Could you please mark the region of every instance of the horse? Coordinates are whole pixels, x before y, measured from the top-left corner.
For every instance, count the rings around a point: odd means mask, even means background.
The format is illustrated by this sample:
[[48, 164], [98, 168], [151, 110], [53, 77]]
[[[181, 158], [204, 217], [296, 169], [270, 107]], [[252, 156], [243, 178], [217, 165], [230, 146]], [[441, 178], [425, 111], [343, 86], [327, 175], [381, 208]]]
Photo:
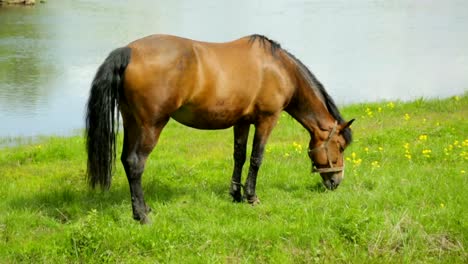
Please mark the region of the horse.
[[[311, 135], [308, 154], [312, 164], [312, 172], [319, 173], [326, 188], [333, 190], [338, 187], [344, 176], [344, 150], [352, 141], [351, 125], [354, 119], [345, 122], [334, 102], [323, 86], [302, 62], [283, 48], [279, 43], [261, 35], [255, 34], [225, 43], [210, 43], [169, 35], [152, 35], [134, 41], [125, 46], [113, 50], [98, 69], [92, 82], [86, 112], [87, 179], [92, 188], [99, 186], [104, 189], [110, 188], [116, 157], [116, 138], [119, 128], [119, 111], [123, 121], [123, 143], [121, 159], [130, 187], [133, 218], [142, 223], [148, 223], [151, 209], [145, 202], [141, 184], [141, 180], [147, 158], [157, 143], [162, 130], [171, 118], [191, 128], [213, 130], [234, 127], [234, 165], [229, 192], [235, 202], [248, 201], [252, 206], [260, 202], [256, 194], [257, 175], [262, 162], [266, 143], [282, 112], [286, 112], [301, 124]], [[255, 127], [249, 170], [245, 184], [241, 184], [242, 169], [246, 159], [246, 146], [251, 125]]]

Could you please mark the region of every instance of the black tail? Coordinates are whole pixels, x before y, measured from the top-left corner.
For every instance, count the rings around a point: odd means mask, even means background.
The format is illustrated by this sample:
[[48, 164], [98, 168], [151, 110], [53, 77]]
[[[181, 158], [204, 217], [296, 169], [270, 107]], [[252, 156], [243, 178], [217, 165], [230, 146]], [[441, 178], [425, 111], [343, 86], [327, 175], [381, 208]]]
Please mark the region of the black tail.
[[131, 49], [127, 47], [123, 47], [112, 51], [97, 71], [91, 86], [90, 96], [87, 103], [86, 124], [87, 152], [88, 156], [87, 167], [87, 172], [88, 182], [94, 188], [97, 184], [106, 190], [110, 187], [111, 181], [116, 155], [116, 138], [119, 127], [118, 106], [119, 93], [122, 89], [122, 81], [124, 72], [130, 61], [131, 53]]

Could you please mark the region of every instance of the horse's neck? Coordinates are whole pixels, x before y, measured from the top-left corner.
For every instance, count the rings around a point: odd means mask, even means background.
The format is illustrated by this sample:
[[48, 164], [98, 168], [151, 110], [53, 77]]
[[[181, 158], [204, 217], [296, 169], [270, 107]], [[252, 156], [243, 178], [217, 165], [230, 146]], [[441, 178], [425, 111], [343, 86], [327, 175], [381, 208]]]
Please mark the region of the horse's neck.
[[299, 80], [294, 97], [292, 98], [291, 102], [286, 111], [312, 134], [317, 129], [321, 130], [326, 129], [335, 122], [335, 120], [326, 107], [323, 97], [316, 87], [311, 87], [309, 83], [305, 80]]

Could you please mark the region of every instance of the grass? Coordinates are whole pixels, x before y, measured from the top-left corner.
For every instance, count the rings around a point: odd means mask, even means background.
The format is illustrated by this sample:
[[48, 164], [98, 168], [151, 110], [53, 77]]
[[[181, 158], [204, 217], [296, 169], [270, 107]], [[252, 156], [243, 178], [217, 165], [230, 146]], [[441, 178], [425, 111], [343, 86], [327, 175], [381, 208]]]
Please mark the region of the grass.
[[257, 191], [262, 203], [256, 207], [232, 203], [228, 192], [232, 167], [232, 131], [198, 131], [170, 122], [163, 132], [159, 144], [148, 162], [143, 179], [146, 200], [152, 208], [153, 225], [143, 226], [132, 220], [128, 186], [122, 167], [119, 162], [110, 192], [90, 191], [85, 182], [86, 160], [83, 137], [49, 137], [15, 146], [9, 144], [13, 140], [1, 139], [7, 146], [0, 148], [0, 263], [22, 262], [47, 263], [93, 263], [100, 262], [139, 263], [143, 262], [186, 263], [332, 263], [340, 262], [365, 263], [464, 263], [468, 262], [467, 244], [468, 230], [468, 176], [467, 172], [468, 148], [468, 94], [440, 100], [419, 100], [411, 102], [389, 102], [358, 104], [344, 107], [341, 112], [348, 118], [358, 118], [353, 127], [355, 141], [346, 151], [347, 168], [345, 180], [335, 192], [323, 189], [319, 175], [309, 175], [311, 165], [305, 151], [309, 140], [307, 132], [289, 116], [283, 116], [271, 136], [258, 180]]

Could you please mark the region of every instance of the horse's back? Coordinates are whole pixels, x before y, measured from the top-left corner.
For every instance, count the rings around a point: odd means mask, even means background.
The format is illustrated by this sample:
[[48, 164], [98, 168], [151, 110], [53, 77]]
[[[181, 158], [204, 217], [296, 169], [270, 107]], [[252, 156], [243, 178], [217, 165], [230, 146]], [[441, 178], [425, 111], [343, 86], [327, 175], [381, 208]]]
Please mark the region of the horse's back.
[[261, 45], [253, 45], [248, 37], [225, 43], [212, 43], [196, 41], [167, 35], [153, 35], [128, 44], [132, 51], [131, 61], [125, 72], [125, 96], [134, 103], [139, 103], [140, 112], [152, 112], [162, 115], [168, 115], [180, 122], [189, 126], [209, 129], [230, 127], [242, 118], [251, 118], [255, 112], [274, 112], [280, 110], [291, 95], [291, 81], [282, 64], [277, 58]]

